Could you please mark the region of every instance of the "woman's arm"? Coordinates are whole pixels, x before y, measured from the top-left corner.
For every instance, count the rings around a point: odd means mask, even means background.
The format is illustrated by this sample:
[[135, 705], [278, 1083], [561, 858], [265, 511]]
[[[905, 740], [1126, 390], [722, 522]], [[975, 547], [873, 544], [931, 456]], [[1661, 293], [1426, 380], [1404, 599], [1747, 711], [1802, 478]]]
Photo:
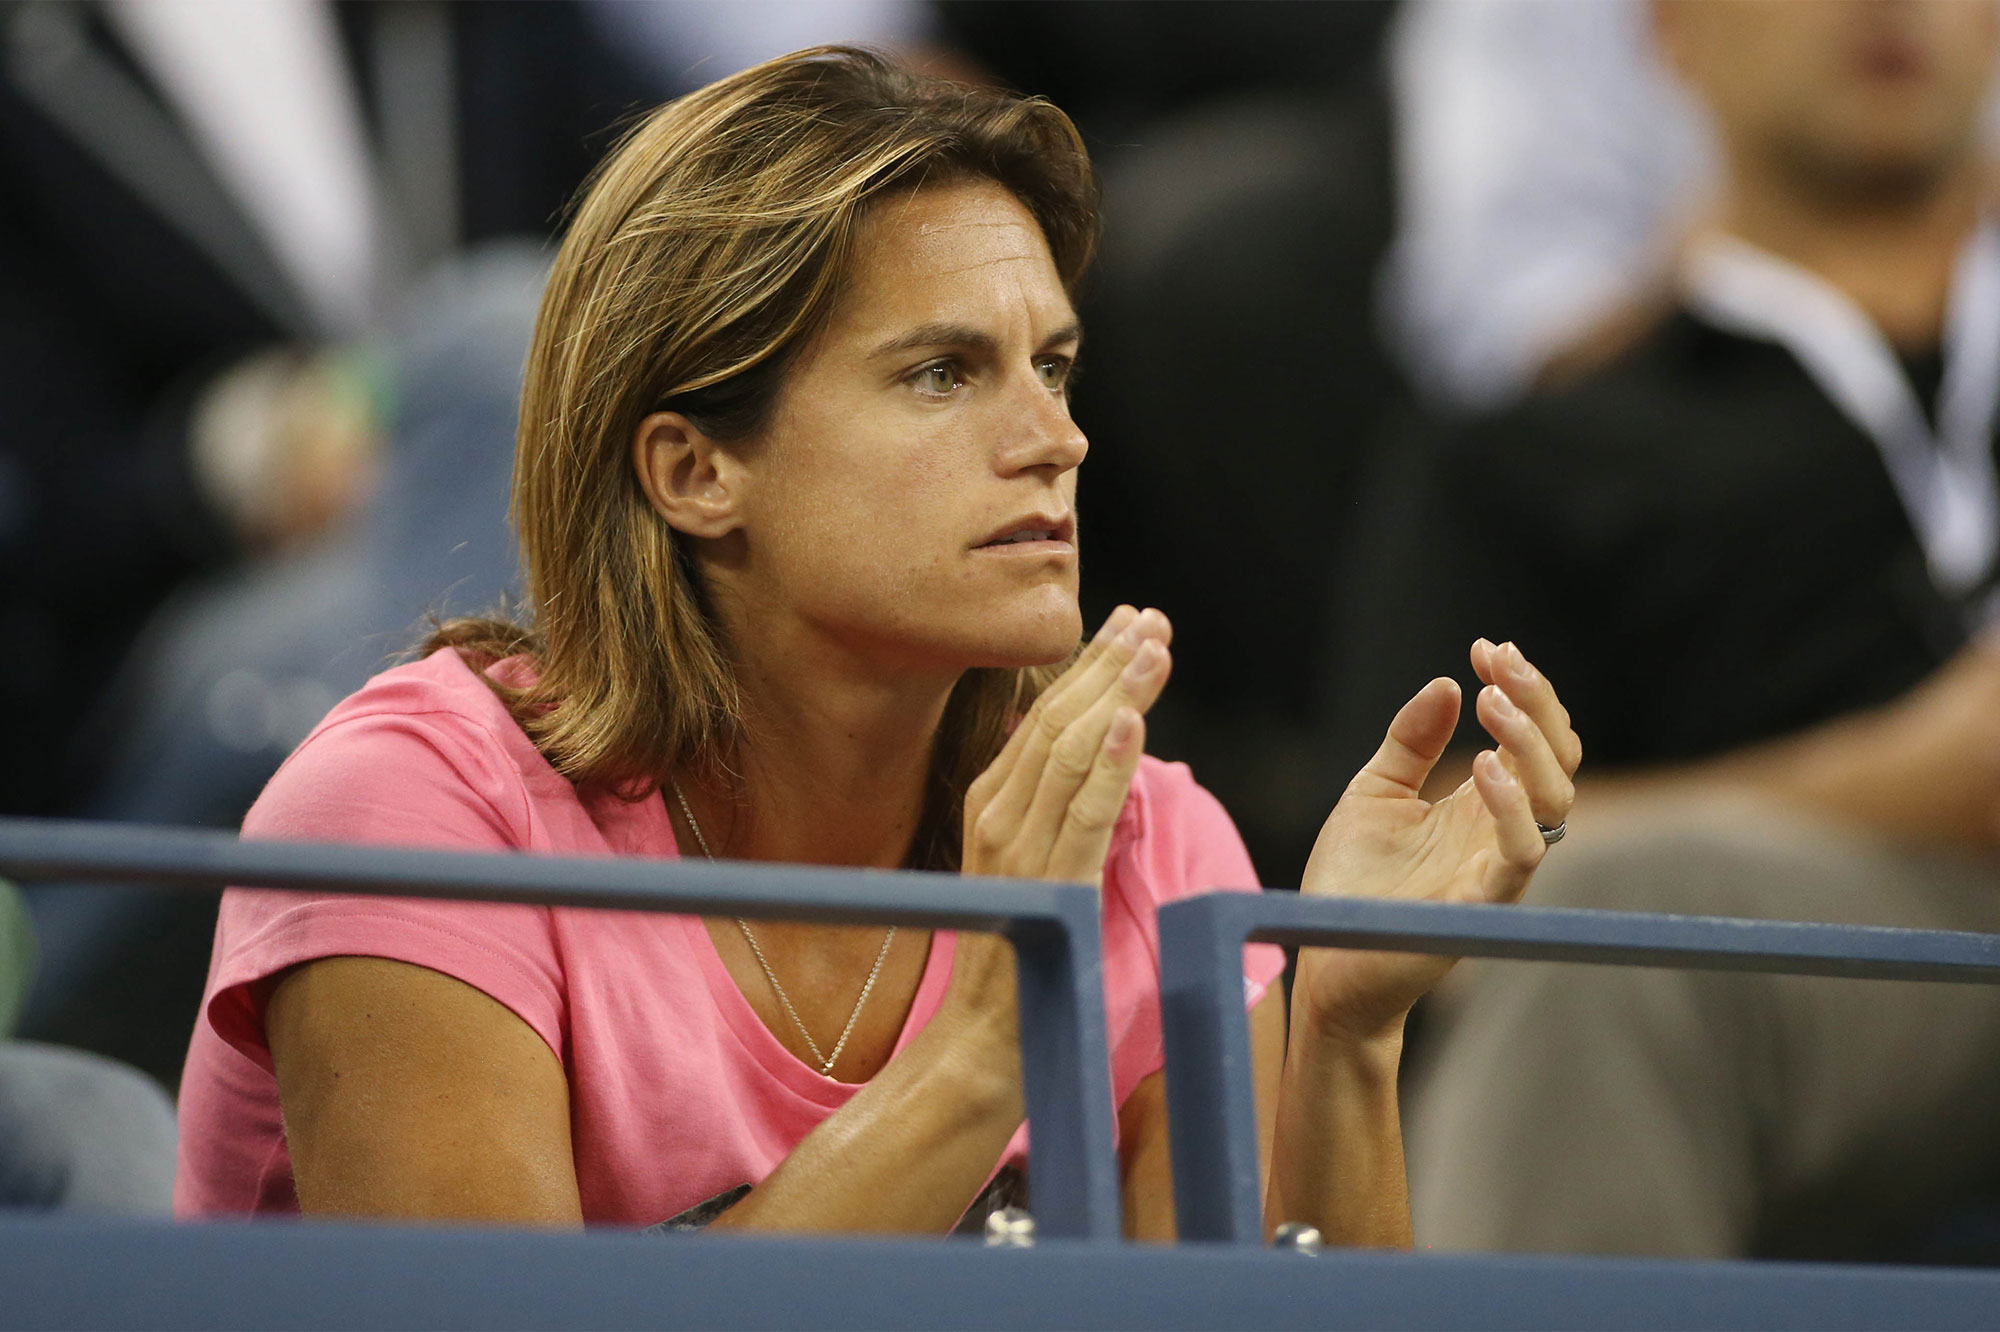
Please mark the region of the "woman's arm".
[[537, 1033], [505, 1006], [470, 985], [427, 968], [383, 959], [349, 956], [309, 962], [285, 974], [271, 993], [265, 1017], [300, 1207], [307, 1214], [576, 1227], [582, 1221], [571, 1147], [568, 1084], [559, 1060]]
[[[1570, 811], [1582, 748], [1550, 683], [1512, 646], [1479, 641], [1471, 652], [1474, 669], [1484, 683], [1476, 713], [1499, 747], [1478, 755], [1470, 779], [1440, 802], [1425, 801], [1419, 793], [1450, 739], [1459, 711], [1458, 688], [1449, 680], [1433, 680], [1397, 714], [1380, 749], [1346, 791], [1316, 842], [1300, 891], [1313, 895], [1356, 895], [1445, 902], [1498, 903], [1517, 900], [1548, 847], [1537, 825], [1559, 827]], [[1409, 1007], [1443, 977], [1452, 960], [1423, 955], [1306, 947], [1299, 956], [1266, 1219], [1314, 1224], [1331, 1243], [1401, 1247], [1412, 1243], [1396, 1089], [1403, 1029]]]
[[1316, 1034], [1309, 1022], [1297, 1022], [1285, 1056], [1275, 1135], [1282, 1146], [1274, 1160], [1266, 1197], [1265, 1220], [1267, 1234], [1286, 1221], [1312, 1224], [1329, 1244], [1364, 1247], [1410, 1247], [1412, 1239], [1397, 1090], [1402, 1045], [1401, 1028], [1368, 1042]]

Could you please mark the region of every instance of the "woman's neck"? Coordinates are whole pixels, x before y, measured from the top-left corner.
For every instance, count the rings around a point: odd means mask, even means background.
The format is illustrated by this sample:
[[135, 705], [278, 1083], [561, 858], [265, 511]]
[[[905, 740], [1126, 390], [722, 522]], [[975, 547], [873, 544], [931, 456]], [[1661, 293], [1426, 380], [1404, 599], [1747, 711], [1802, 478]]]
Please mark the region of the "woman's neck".
[[744, 704], [733, 786], [682, 784], [716, 856], [736, 859], [891, 868], [904, 866], [922, 818], [933, 747], [957, 673], [937, 670], [887, 675], [852, 655], [795, 637], [790, 643], [739, 643], [737, 671]]

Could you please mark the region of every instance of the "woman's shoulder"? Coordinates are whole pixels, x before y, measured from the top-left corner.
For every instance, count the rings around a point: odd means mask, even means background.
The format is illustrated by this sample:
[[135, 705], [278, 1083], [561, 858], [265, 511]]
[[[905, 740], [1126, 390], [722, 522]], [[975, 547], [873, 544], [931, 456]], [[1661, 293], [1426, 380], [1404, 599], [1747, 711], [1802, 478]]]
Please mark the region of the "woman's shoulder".
[[[280, 767], [244, 821], [245, 836], [287, 839], [435, 842], [446, 827], [461, 830], [447, 841], [521, 846], [528, 808], [538, 794], [569, 791], [479, 672], [454, 649], [447, 648], [380, 673], [330, 711]], [[484, 669], [507, 685], [526, 683], [524, 663], [503, 661]]]

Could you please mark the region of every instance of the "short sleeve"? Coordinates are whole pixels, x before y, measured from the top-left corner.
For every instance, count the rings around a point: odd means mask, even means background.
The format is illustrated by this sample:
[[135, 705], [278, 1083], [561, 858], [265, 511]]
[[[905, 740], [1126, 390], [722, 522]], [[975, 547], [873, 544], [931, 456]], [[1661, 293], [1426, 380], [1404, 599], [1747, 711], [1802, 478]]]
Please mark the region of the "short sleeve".
[[[271, 1063], [263, 1023], [264, 982], [297, 964], [332, 956], [370, 956], [422, 966], [459, 979], [503, 1003], [541, 1036], [561, 1060], [566, 1047], [562, 971], [548, 908], [534, 906], [287, 892], [233, 886], [223, 895], [206, 1017], [223, 1040], [266, 1069]], [[443, 711], [362, 715], [329, 721], [289, 758], [246, 817], [242, 835], [249, 840], [348, 842], [464, 850], [521, 850], [531, 845], [530, 808], [519, 767], [504, 745], [471, 718]]]

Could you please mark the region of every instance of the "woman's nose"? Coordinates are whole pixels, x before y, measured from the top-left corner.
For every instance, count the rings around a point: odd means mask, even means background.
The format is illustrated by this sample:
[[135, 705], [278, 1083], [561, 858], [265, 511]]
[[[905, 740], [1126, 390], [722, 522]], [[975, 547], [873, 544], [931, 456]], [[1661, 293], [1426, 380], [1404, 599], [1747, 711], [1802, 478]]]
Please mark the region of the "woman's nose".
[[1023, 392], [1024, 408], [1000, 461], [1008, 473], [1046, 467], [1058, 474], [1075, 468], [1083, 461], [1088, 449], [1088, 440], [1071, 417], [1066, 396], [1052, 392], [1037, 381]]

